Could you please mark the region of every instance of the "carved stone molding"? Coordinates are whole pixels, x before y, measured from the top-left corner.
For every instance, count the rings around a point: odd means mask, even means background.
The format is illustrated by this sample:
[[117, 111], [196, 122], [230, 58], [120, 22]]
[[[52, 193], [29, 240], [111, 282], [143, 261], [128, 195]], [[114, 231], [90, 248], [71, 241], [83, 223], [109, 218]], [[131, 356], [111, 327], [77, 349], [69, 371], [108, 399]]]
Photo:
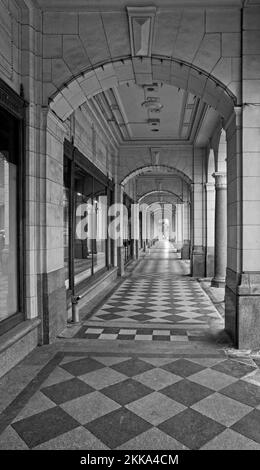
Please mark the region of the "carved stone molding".
[[128, 16], [129, 22], [130, 36], [131, 50], [132, 56], [149, 57], [151, 56], [151, 49], [153, 36], [154, 20], [156, 12], [156, 7], [127, 7]]

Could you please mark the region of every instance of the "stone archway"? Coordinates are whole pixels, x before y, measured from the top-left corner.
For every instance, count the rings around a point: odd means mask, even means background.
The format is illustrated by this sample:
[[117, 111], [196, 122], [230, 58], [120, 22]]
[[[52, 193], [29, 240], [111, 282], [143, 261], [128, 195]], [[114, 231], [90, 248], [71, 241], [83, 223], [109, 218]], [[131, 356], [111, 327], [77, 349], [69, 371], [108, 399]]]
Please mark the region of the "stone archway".
[[131, 171], [126, 175], [124, 177], [119, 184], [123, 185], [127, 184], [132, 178], [149, 173], [166, 174], [175, 177], [177, 177], [184, 180], [187, 185], [191, 185], [191, 178], [186, 174], [182, 171], [176, 168], [169, 165], [164, 164], [160, 164], [156, 165], [151, 164], [149, 165], [141, 166]]
[[121, 56], [120, 59], [108, 61], [97, 67], [88, 67], [77, 76], [71, 78], [60, 86], [59, 90], [49, 96], [49, 103], [52, 110], [63, 122], [69, 117], [71, 113], [84, 103], [87, 99], [97, 94], [110, 88], [116, 87], [124, 83], [150, 84], [154, 82], [162, 82], [190, 92], [200, 97], [202, 101], [217, 110], [224, 119], [228, 120], [232, 113], [236, 101], [236, 97], [228, 87], [208, 72], [190, 63], [178, 59], [170, 58], [164, 56], [140, 57]]

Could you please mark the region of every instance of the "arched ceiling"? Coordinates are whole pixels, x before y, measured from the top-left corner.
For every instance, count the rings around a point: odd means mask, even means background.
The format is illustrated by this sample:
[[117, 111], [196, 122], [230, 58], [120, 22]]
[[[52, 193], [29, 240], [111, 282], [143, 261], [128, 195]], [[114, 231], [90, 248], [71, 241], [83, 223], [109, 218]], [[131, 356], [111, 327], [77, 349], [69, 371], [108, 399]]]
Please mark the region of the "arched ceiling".
[[147, 174], [136, 178], [136, 191], [137, 199], [141, 198], [146, 194], [151, 193], [170, 194], [174, 194], [181, 201], [190, 201], [190, 185], [186, 183], [183, 179], [176, 175], [154, 174]]
[[[211, 0], [197, 1], [156, 0], [152, 2], [144, 0], [137, 7], [134, 1], [114, 0], [110, 2], [102, 0], [37, 0], [34, 4], [42, 10], [43, 52], [44, 65], [49, 72], [44, 74], [43, 99], [61, 120], [65, 121], [77, 108], [89, 100], [100, 109], [109, 125], [118, 127], [122, 141], [167, 140], [192, 143], [198, 138], [200, 146], [205, 144], [219, 116], [229, 119], [239, 95], [239, 69], [233, 66], [240, 47], [240, 2], [236, 0], [223, 1], [223, 7], [215, 11]], [[151, 98], [157, 100], [157, 113], [151, 107]], [[232, 50], [229, 46], [228, 34], [232, 34]], [[148, 90], [152, 87], [156, 88], [156, 93]]]
[[122, 186], [126, 184], [133, 178], [140, 177], [138, 176], [148, 175], [149, 179], [155, 176], [159, 178], [164, 177], [177, 177], [182, 180], [188, 185], [191, 185], [191, 180], [186, 174], [179, 170], [170, 166], [161, 164], [157, 165], [149, 165], [140, 167], [135, 169], [126, 176], [124, 178], [121, 182]]
[[144, 205], [149, 205], [157, 202], [162, 204], [166, 204], [175, 205], [182, 202], [182, 201], [178, 195], [165, 191], [154, 191], [149, 193], [148, 193], [143, 196], [138, 200], [139, 204]]

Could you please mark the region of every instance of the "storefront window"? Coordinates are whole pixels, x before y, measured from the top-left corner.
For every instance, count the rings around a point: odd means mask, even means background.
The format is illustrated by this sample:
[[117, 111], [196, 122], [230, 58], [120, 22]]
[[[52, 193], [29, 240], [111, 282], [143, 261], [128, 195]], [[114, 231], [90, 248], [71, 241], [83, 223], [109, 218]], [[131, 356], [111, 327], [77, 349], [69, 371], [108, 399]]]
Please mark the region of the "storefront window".
[[126, 207], [127, 211], [127, 217], [124, 218], [124, 237], [123, 241], [124, 249], [125, 265], [131, 259], [133, 255], [132, 250], [133, 252], [133, 248], [131, 238], [131, 205], [132, 201], [125, 193], [124, 196], [124, 206]]
[[8, 117], [7, 113], [1, 111], [0, 114], [0, 322], [15, 314], [18, 309], [18, 269], [17, 262], [18, 258], [17, 253], [17, 163], [18, 156], [16, 155], [15, 142], [15, 120]]
[[93, 245], [93, 258], [94, 272], [98, 271], [106, 266], [106, 248], [107, 226], [107, 212], [106, 191], [106, 187], [96, 180], [94, 180], [94, 186], [93, 209], [94, 228]]
[[[111, 200], [112, 194], [105, 183], [107, 177], [103, 177], [104, 183], [94, 176], [96, 171], [92, 167], [94, 175], [85, 170], [84, 164], [79, 164], [76, 157], [74, 162], [72, 156], [64, 157], [64, 198], [63, 202], [64, 216], [64, 248], [65, 284], [67, 288], [73, 289], [77, 289], [87, 285], [88, 279], [109, 265], [108, 247], [110, 246], [107, 239], [107, 222], [108, 212], [107, 193], [109, 193], [109, 200]], [[81, 162], [87, 160], [81, 156]], [[74, 151], [70, 154], [74, 156]]]
[[64, 243], [64, 258], [65, 280], [66, 286], [69, 287], [69, 218], [70, 214], [69, 209], [70, 187], [70, 161], [65, 156], [64, 161], [64, 178], [63, 201], [63, 223], [64, 229], [63, 233]]
[[74, 184], [75, 198], [75, 219], [74, 250], [74, 263], [75, 285], [92, 275], [93, 271], [92, 263], [93, 253], [95, 249], [94, 241], [92, 238], [93, 225], [92, 218], [93, 220], [92, 210], [93, 188], [93, 177], [82, 170], [77, 166], [75, 166], [75, 180]]

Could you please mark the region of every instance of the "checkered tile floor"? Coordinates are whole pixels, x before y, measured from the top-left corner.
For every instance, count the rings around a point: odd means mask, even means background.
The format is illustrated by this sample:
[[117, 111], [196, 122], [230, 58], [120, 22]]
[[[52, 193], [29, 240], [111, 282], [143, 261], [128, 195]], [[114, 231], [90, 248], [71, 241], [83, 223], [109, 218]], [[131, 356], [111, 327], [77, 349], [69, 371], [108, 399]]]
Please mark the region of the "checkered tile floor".
[[[217, 322], [222, 325], [222, 319], [209, 298], [201, 287], [197, 280], [189, 277], [189, 263], [179, 259], [179, 255], [171, 251], [172, 246], [169, 244], [165, 250], [163, 244], [152, 249], [150, 253], [139, 264], [132, 275], [128, 277], [91, 317], [85, 321], [83, 327], [76, 333], [75, 338], [110, 340], [182, 341], [205, 340], [205, 328], [209, 329], [211, 325]], [[204, 328], [204, 333], [200, 331]]]
[[[59, 360], [55, 361], [47, 376], [41, 371], [37, 377], [8, 409], [4, 416], [0, 415], [0, 430], [4, 421], [5, 428], [0, 436], [0, 449], [80, 449], [84, 450], [113, 449], [251, 449], [260, 449], [260, 374], [257, 366], [220, 356], [208, 357], [167, 357], [121, 357], [97, 355], [85, 356], [72, 352], [61, 354]], [[24, 403], [24, 396], [29, 399]]]
[[115, 340], [133, 340], [137, 341], [139, 340], [168, 341], [187, 341], [190, 339], [197, 339], [197, 335], [196, 337], [192, 335], [188, 336], [189, 334], [186, 330], [160, 329], [152, 329], [148, 328], [144, 329], [140, 328], [135, 329], [123, 328], [106, 327], [102, 328], [88, 327], [83, 327], [80, 331], [77, 336], [79, 338], [92, 339]]
[[127, 279], [123, 283], [104, 305], [95, 314], [92, 319], [96, 321], [105, 321], [103, 320], [144, 323], [148, 323], [189, 324], [195, 324], [199, 325], [207, 323], [212, 319], [218, 319], [219, 315], [215, 308], [196, 280], [191, 279], [167, 277], [159, 279], [155, 278], [150, 279], [138, 277], [137, 279]]

